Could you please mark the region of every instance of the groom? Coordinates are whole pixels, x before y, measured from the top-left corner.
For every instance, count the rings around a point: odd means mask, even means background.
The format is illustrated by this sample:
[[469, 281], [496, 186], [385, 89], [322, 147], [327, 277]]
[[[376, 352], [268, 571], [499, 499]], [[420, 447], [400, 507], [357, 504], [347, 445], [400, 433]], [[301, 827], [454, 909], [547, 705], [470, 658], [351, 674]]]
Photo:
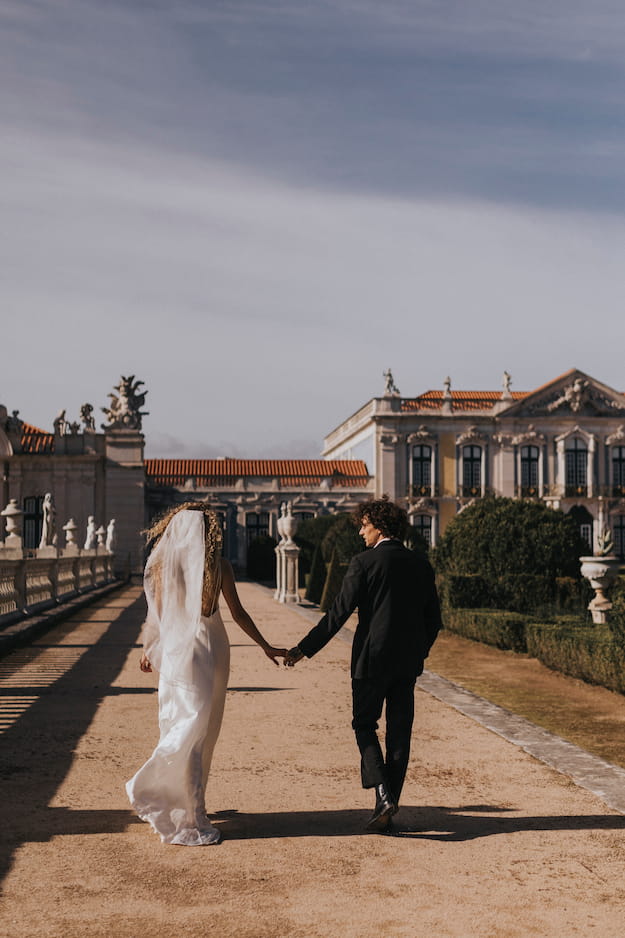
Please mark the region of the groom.
[[[351, 666], [353, 711], [352, 724], [361, 756], [362, 787], [375, 789], [376, 804], [366, 829], [372, 832], [390, 831], [392, 817], [397, 811], [408, 763], [414, 711], [414, 691], [416, 678], [422, 673], [424, 662], [441, 626], [440, 609], [432, 568], [424, 556], [405, 547], [401, 541], [407, 526], [407, 512], [384, 497], [360, 504], [354, 515], [367, 549], [351, 560], [339, 594], [328, 612], [297, 646], [287, 653], [285, 664], [291, 667], [304, 657], [312, 657], [335, 635], [357, 607], [358, 623], [353, 640]], [[386, 755], [382, 750], [376, 733], [384, 704], [386, 708]]]

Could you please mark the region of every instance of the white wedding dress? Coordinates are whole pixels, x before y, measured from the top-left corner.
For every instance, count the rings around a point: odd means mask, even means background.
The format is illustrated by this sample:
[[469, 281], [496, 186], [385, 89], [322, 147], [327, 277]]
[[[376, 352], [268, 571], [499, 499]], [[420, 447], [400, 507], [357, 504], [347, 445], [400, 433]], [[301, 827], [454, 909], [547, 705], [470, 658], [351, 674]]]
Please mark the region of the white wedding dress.
[[[201, 511], [185, 510], [175, 514], [148, 560], [144, 580], [148, 611], [144, 633], [144, 649], [153, 666], [159, 671], [159, 742], [149, 759], [125, 786], [133, 808], [142, 819], [149, 822], [164, 843], [191, 846], [219, 843], [221, 832], [208, 821], [205, 805], [205, 792], [214, 748], [221, 726], [229, 672], [230, 649], [227, 635], [218, 608], [208, 617], [201, 614], [204, 565], [204, 519]], [[214, 607], [221, 586], [218, 582], [213, 599]]]

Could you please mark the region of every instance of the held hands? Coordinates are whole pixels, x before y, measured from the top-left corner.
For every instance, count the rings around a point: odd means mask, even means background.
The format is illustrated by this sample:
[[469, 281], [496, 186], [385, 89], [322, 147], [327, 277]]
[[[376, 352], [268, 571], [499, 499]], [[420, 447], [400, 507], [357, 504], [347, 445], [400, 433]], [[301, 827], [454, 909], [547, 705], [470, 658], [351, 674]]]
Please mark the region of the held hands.
[[151, 664], [145, 652], [143, 652], [140, 659], [139, 665], [141, 671], [147, 673], [152, 672]]
[[303, 652], [301, 650], [298, 646], [295, 646], [286, 652], [284, 658], [284, 663], [285, 667], [292, 667], [300, 661], [304, 656]]
[[287, 654], [287, 650], [284, 648], [279, 648], [269, 645], [262, 646], [263, 650], [267, 657], [271, 659], [276, 666], [279, 666], [279, 662], [275, 659], [280, 658], [285, 658]]

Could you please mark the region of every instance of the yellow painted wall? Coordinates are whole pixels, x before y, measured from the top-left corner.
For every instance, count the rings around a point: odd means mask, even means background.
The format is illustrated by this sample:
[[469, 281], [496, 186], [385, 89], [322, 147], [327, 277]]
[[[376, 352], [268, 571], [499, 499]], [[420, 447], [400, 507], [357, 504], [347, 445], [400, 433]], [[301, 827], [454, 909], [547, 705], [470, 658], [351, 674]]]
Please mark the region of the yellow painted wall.
[[440, 480], [440, 496], [456, 496], [456, 446], [454, 433], [440, 433], [439, 438]]
[[457, 507], [455, 499], [456, 493], [456, 450], [455, 433], [439, 433], [439, 458], [440, 462], [439, 491], [442, 497], [439, 501], [439, 536], [444, 532], [447, 525], [457, 512]]

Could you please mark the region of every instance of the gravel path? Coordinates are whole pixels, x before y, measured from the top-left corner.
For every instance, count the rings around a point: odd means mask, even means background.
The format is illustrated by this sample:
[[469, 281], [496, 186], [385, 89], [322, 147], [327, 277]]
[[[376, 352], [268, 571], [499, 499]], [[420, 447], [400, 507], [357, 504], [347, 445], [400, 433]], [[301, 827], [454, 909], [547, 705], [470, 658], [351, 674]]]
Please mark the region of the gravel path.
[[[430, 693], [418, 691], [412, 760], [399, 819], [403, 833], [397, 836], [363, 835], [362, 829], [371, 809], [371, 794], [360, 789], [357, 752], [350, 725], [349, 645], [337, 638], [314, 659], [289, 670], [275, 668], [224, 615], [232, 643], [232, 668], [223, 732], [218, 744], [207, 796], [208, 811], [225, 836], [221, 846], [205, 848], [165, 847], [129, 810], [122, 784], [149, 755], [157, 736], [154, 679], [139, 672], [136, 642], [144, 609], [139, 588], [130, 587], [84, 610], [40, 639], [0, 661], [0, 745], [3, 900], [0, 909], [0, 934], [20, 938], [133, 938], [177, 935], [249, 938], [446, 938], [515, 938], [519, 936], [622, 936], [625, 911], [625, 818], [593, 794]], [[291, 646], [309, 625], [297, 610], [274, 603], [267, 589], [242, 583], [241, 598], [272, 642]]]

